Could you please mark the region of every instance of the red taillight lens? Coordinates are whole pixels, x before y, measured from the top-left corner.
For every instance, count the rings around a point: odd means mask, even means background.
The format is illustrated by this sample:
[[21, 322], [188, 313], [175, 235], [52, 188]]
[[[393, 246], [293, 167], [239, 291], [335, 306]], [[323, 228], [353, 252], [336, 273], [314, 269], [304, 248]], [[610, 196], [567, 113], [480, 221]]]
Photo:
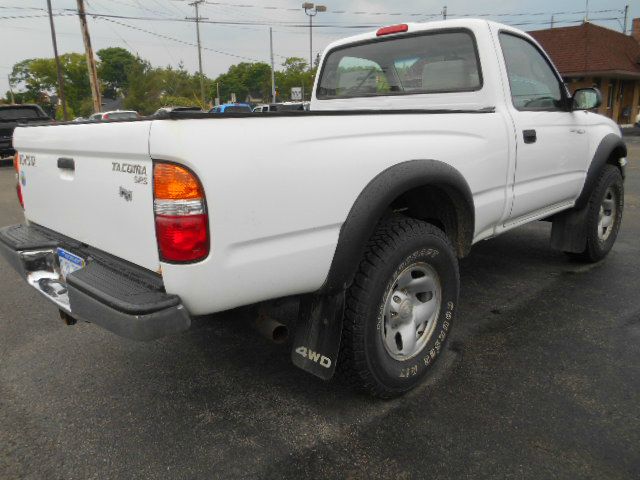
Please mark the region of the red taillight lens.
[[154, 163], [154, 208], [157, 240], [160, 256], [163, 261], [181, 263], [200, 261], [208, 256], [210, 248], [208, 225], [208, 218], [203, 190], [197, 177], [188, 169], [178, 165], [167, 163]]
[[156, 229], [158, 244], [163, 260], [174, 262], [190, 262], [207, 257], [209, 250], [209, 246], [207, 230], [207, 217], [204, 213], [199, 215], [179, 216], [168, 216], [160, 215], [156, 216]]
[[19, 202], [22, 208], [24, 208], [24, 203], [21, 188], [20, 184], [18, 183], [16, 186], [16, 191]]
[[13, 163], [15, 172], [16, 180], [16, 191], [19, 202], [22, 208], [24, 208], [24, 204], [21, 186], [20, 183], [20, 173], [19, 156], [18, 152], [16, 152], [13, 159]]
[[377, 30], [376, 35], [378, 36], [382, 36], [391, 34], [407, 32], [408, 30], [408, 25], [406, 24], [397, 24], [399, 25], [395, 25], [384, 27], [383, 27]]

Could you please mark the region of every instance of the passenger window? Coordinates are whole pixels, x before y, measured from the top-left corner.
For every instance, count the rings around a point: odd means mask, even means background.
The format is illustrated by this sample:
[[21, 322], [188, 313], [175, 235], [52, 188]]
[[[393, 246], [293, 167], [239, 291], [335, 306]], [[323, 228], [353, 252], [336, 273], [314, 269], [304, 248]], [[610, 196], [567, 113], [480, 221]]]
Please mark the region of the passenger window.
[[558, 78], [547, 61], [537, 48], [530, 42], [520, 37], [502, 32], [500, 38], [511, 90], [512, 101], [515, 108], [519, 110], [529, 111], [542, 110], [563, 110], [563, 100], [560, 82]]

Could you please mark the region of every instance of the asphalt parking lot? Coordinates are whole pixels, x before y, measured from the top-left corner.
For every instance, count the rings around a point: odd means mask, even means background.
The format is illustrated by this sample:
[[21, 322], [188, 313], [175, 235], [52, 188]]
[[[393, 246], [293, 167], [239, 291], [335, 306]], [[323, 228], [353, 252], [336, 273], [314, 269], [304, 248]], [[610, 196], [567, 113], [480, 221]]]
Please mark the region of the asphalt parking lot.
[[[289, 347], [270, 344], [247, 327], [239, 311], [196, 320], [190, 332], [149, 343], [130, 342], [85, 323], [68, 328], [58, 318], [57, 309], [25, 285], [7, 265], [0, 261], [0, 479], [209, 478], [433, 478], [638, 479], [640, 470], [640, 138], [631, 138], [625, 212], [621, 233], [612, 253], [602, 264], [584, 266], [548, 248], [550, 225], [542, 221], [477, 245], [461, 266], [462, 289], [459, 315], [448, 347], [433, 378], [404, 398], [381, 402], [314, 378], [295, 368], [289, 360]], [[0, 226], [20, 222], [23, 218], [16, 201], [11, 167], [0, 169]]]

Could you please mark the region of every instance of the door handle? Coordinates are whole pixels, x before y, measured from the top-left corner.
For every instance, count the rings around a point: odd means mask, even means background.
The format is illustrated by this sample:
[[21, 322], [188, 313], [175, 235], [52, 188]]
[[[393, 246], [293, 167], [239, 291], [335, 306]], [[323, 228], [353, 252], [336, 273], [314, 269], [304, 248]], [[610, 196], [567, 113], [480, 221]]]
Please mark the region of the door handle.
[[58, 158], [57, 163], [58, 168], [61, 169], [74, 171], [75, 169], [75, 164], [74, 159], [61, 157], [62, 158]]
[[578, 134], [584, 134], [585, 132], [585, 130], [583, 129], [578, 129], [572, 128], [574, 129], [570, 129], [570, 132]]
[[532, 129], [528, 130], [523, 130], [523, 139], [525, 144], [535, 143], [537, 139], [537, 135], [536, 130]]

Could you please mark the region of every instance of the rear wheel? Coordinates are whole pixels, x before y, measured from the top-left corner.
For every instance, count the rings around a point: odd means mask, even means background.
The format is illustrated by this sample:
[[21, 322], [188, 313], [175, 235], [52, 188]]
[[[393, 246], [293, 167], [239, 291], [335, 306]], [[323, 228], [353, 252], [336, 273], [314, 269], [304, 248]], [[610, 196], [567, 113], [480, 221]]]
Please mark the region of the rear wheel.
[[570, 254], [570, 257], [589, 262], [596, 262], [604, 258], [612, 248], [617, 237], [621, 223], [624, 204], [624, 191], [623, 180], [619, 169], [611, 165], [606, 165], [601, 174], [591, 195], [588, 203], [585, 229], [586, 235], [586, 243], [585, 250], [577, 254]]
[[442, 350], [451, 328], [459, 290], [459, 281], [457, 257], [449, 240], [441, 230], [425, 222], [403, 217], [394, 217], [380, 225], [368, 244], [353, 284], [347, 293], [342, 342], [337, 366], [339, 375], [353, 385], [379, 397], [393, 397], [414, 388], [427, 373]]

